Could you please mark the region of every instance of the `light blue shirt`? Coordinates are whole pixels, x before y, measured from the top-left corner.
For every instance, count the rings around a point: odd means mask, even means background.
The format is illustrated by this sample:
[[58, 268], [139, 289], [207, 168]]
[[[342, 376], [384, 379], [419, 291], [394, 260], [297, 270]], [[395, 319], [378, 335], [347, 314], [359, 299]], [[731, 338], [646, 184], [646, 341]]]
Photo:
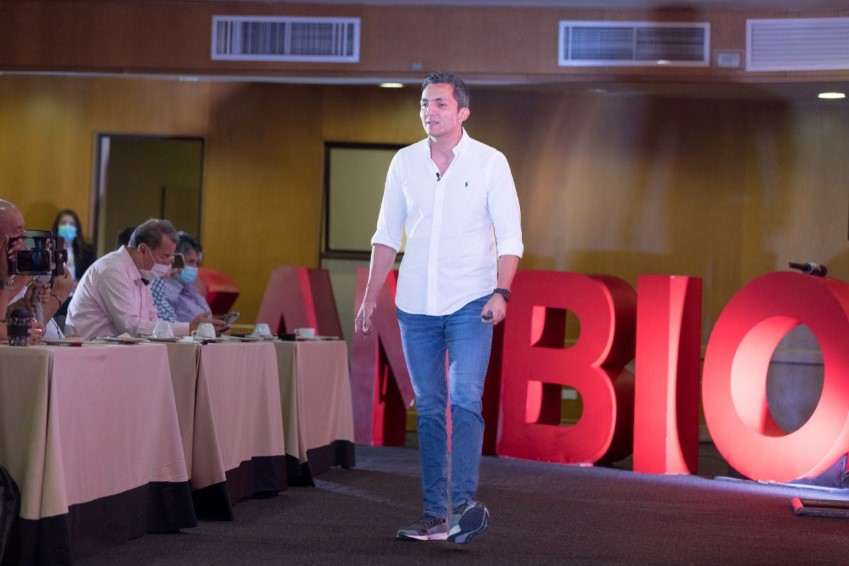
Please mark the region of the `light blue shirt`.
[[212, 313], [205, 299], [193, 285], [186, 285], [172, 277], [167, 279], [157, 279], [151, 283], [151, 290], [160, 318], [171, 321], [190, 322], [203, 313]]

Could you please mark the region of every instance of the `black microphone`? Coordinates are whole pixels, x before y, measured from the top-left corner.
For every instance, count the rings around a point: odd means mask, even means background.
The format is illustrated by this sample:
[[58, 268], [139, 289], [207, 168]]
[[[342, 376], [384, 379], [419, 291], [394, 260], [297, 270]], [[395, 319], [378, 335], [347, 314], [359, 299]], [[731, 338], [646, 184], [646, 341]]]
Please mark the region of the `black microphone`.
[[441, 176], [440, 172], [436, 172], [436, 178], [437, 182], [439, 182], [441, 178]]
[[790, 262], [788, 267], [792, 268], [797, 269], [807, 274], [823, 277], [827, 274], [827, 270], [826, 266], [808, 262], [804, 263], [798, 263]]

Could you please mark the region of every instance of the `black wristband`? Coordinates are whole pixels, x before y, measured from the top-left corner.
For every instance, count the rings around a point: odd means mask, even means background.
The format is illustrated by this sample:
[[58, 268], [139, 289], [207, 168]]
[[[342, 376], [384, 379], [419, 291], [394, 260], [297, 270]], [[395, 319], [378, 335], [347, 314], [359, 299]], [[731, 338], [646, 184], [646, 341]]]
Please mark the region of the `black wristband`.
[[494, 289], [493, 293], [501, 295], [504, 298], [505, 302], [509, 302], [511, 298], [512, 294], [511, 290], [510, 289], [502, 288], [498, 288]]

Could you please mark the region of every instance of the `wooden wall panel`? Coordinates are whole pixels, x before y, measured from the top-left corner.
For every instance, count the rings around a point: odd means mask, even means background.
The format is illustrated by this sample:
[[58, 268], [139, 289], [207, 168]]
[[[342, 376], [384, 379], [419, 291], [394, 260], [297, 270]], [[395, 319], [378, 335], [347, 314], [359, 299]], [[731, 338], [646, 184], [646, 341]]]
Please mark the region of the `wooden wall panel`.
[[244, 296], [236, 305], [246, 323], [253, 321], [273, 269], [281, 265], [317, 267], [319, 248], [322, 167], [322, 144], [320, 138], [320, 94], [315, 88], [241, 84], [214, 102], [209, 121], [206, 184], [203, 221], [205, 245], [210, 250], [204, 261], [233, 276]]
[[[707, 21], [712, 25], [712, 48], [745, 50], [745, 18], [750, 17], [786, 17], [784, 12], [701, 11], [679, 6], [650, 11], [589, 9], [432, 6], [418, 7], [318, 4], [279, 4], [260, 2], [210, 2], [114, 0], [6, 0], [0, 4], [0, 69], [140, 73], [291, 76], [308, 75], [343, 77], [381, 76], [418, 77], [422, 70], [449, 68], [478, 80], [546, 81], [619, 80], [723, 81], [752, 82], [788, 79], [785, 73], [748, 73], [741, 69], [729, 70], [710, 67], [654, 67], [562, 68], [557, 66], [558, 21], [562, 19], [648, 21]], [[295, 62], [235, 62], [210, 60], [211, 18], [215, 15], [359, 16], [362, 21], [361, 59], [356, 64]], [[807, 73], [808, 78], [849, 77], [849, 72]], [[849, 16], [849, 9], [841, 12], [798, 13], [805, 16]]]
[[272, 269], [278, 265], [317, 266], [321, 194], [320, 95], [309, 87], [227, 83], [187, 83], [176, 81], [91, 78], [0, 76], [0, 195], [21, 206], [29, 227], [48, 228], [59, 209], [67, 207], [77, 210], [91, 241], [94, 140], [98, 132], [201, 136], [207, 140], [201, 238], [205, 248], [205, 264], [230, 273], [243, 292], [238, 304], [248, 322], [254, 317]]

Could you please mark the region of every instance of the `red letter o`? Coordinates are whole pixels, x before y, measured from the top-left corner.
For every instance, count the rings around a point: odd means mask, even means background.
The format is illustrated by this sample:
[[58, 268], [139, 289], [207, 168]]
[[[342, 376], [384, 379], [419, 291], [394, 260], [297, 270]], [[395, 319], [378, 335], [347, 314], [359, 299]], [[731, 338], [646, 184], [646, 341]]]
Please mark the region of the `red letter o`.
[[[705, 418], [715, 445], [732, 467], [749, 478], [761, 481], [786, 482], [805, 477], [812, 478], [824, 472], [849, 450], [849, 317], [849, 285], [839, 281], [789, 272], [778, 272], [763, 276], [749, 283], [733, 297], [721, 314], [712, 332], [705, 356], [702, 390]], [[818, 340], [823, 357], [824, 379], [821, 398], [812, 416], [802, 427], [791, 433], [781, 431], [769, 413], [766, 396], [767, 370], [777, 344], [788, 331], [801, 324], [806, 325]]]

